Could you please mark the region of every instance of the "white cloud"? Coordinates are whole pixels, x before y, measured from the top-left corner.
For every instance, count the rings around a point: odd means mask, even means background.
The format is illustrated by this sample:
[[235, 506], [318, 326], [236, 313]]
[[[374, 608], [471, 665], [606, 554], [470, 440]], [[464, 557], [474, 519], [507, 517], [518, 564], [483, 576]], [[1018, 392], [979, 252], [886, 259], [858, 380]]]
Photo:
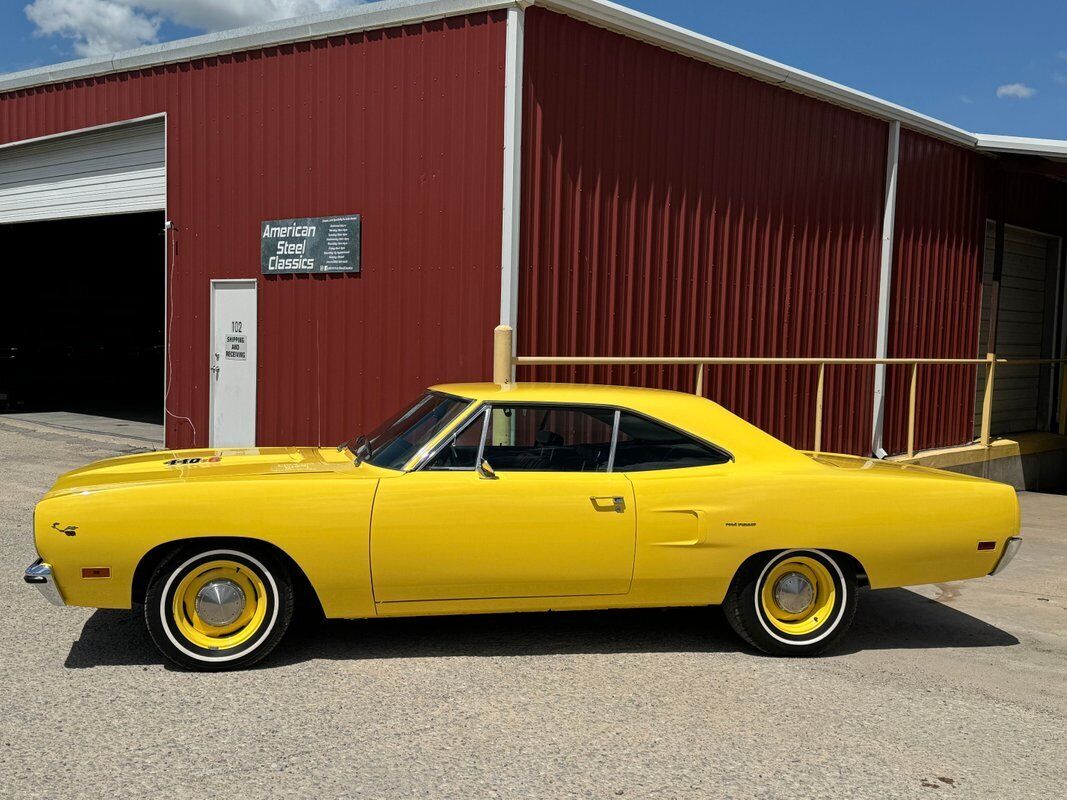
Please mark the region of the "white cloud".
[[101, 55], [138, 46], [156, 40], [161, 22], [159, 18], [139, 13], [130, 7], [115, 0], [36, 0], [25, 8], [26, 17], [36, 25], [36, 34], [44, 36], [56, 35], [74, 40], [74, 51], [83, 56]]
[[959, 97], [960, 101], [965, 104], [973, 104], [973, 100], [969, 95], [964, 94]]
[[1067, 74], [1056, 72], [1053, 74], [1053, 78], [1056, 83], [1067, 85]]
[[179, 0], [34, 0], [24, 8], [27, 17], [36, 27], [36, 34], [42, 36], [58, 36], [72, 40], [75, 52], [84, 56], [104, 55], [157, 41], [161, 25], [167, 20], [196, 30], [213, 31], [278, 20], [360, 4], [365, 0]]
[[263, 22], [274, 21], [359, 4], [363, 0], [180, 0], [119, 0], [148, 12], [155, 12], [185, 26], [210, 31], [221, 30]]
[[1037, 90], [1021, 82], [1003, 85], [997, 88], [996, 92], [996, 96], [1001, 99], [1009, 98], [1016, 99], [1028, 99], [1034, 96], [1037, 92]]
[[1057, 55], [1059, 59], [1063, 60], [1067, 60], [1067, 50], [1060, 50]]

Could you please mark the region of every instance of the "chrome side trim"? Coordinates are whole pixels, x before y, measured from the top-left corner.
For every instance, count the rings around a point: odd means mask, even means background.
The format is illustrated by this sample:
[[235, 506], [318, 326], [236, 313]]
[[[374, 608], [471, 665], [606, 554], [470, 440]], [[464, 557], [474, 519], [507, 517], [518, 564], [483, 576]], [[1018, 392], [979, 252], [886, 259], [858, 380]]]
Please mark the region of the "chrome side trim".
[[39, 559], [25, 569], [24, 582], [35, 586], [50, 603], [57, 606], [66, 606], [65, 602], [54, 578], [51, 565]]
[[1022, 543], [1021, 537], [1017, 536], [1008, 539], [1005, 545], [1000, 559], [996, 566], [989, 575], [996, 575], [1002, 572], [1011, 562], [1017, 553]]

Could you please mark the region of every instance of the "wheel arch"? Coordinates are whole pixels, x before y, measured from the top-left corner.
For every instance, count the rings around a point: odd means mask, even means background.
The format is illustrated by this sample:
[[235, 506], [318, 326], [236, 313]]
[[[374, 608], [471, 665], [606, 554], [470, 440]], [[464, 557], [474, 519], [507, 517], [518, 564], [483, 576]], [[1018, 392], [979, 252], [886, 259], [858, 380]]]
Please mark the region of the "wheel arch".
[[298, 609], [305, 609], [321, 615], [322, 606], [316, 590], [303, 569], [289, 554], [275, 544], [251, 536], [215, 536], [211, 537], [192, 537], [172, 540], [156, 545], [143, 555], [136, 566], [131, 584], [131, 603], [142, 604], [147, 594], [150, 580], [158, 565], [174, 553], [195, 544], [207, 548], [233, 546], [251, 546], [269, 553], [287, 567], [293, 583]]
[[869, 579], [865, 568], [857, 557], [847, 552], [829, 548], [813, 547], [796, 547], [794, 548], [779, 548], [763, 550], [749, 556], [737, 567], [731, 580], [731, 585], [754, 564], [761, 563], [788, 549], [809, 550], [815, 550], [825, 553], [838, 561], [842, 569], [847, 569], [855, 574], [858, 587], [869, 587]]

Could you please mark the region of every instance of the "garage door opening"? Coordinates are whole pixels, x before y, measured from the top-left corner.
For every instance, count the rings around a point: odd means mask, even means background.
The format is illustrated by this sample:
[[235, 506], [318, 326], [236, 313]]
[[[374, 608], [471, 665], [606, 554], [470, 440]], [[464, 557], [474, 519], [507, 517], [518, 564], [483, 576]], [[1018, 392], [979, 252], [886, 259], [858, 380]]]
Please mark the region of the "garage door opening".
[[[1005, 225], [1002, 270], [996, 313], [996, 342], [989, 343], [992, 306], [996, 227], [990, 220], [986, 229], [981, 319], [977, 352], [983, 358], [991, 345], [999, 357], [1021, 361], [1053, 358], [1062, 352], [1060, 341], [1062, 326], [1062, 291], [1061, 244], [1058, 237]], [[994, 385], [991, 426], [991, 434], [1006, 436], [1023, 433], [1058, 431], [1057, 413], [1061, 386], [1059, 368], [1048, 364], [1023, 364], [998, 366]], [[984, 370], [980, 370], [977, 384], [975, 433], [978, 437], [984, 388]]]
[[[0, 225], [0, 247], [7, 257], [3, 292], [0, 296], [0, 414], [53, 414], [85, 415], [163, 426], [165, 319], [165, 221], [163, 212], [139, 213]], [[141, 433], [152, 428], [132, 426]]]

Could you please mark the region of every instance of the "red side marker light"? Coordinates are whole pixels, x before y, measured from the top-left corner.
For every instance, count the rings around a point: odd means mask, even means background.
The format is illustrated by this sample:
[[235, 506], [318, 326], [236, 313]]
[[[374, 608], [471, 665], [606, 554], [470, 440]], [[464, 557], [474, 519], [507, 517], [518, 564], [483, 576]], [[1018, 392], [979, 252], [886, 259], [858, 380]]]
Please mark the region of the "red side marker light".
[[977, 547], [978, 551], [992, 551], [996, 549], [996, 541], [979, 541]]
[[98, 578], [109, 578], [111, 574], [109, 567], [96, 567], [94, 568], [83, 568], [81, 572], [83, 579]]

